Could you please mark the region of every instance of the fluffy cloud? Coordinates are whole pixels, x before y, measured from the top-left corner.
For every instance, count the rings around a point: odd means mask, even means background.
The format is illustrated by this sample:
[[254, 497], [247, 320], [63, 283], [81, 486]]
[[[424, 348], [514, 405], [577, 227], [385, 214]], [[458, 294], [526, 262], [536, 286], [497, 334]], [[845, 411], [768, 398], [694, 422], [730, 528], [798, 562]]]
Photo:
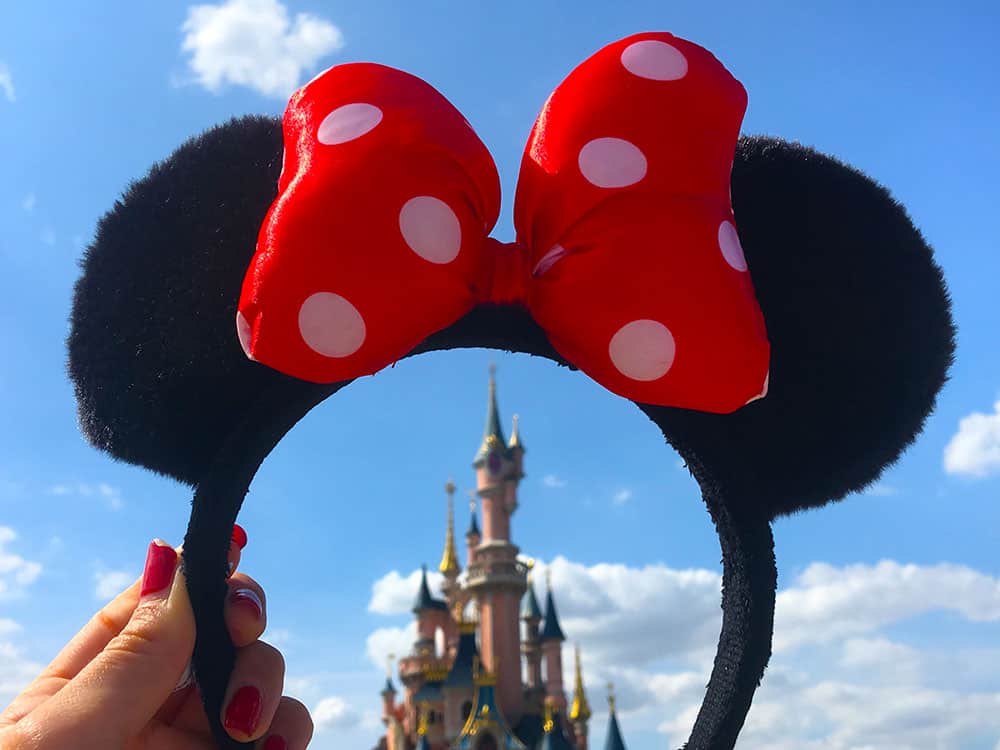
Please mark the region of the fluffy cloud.
[[[7, 705], [37, 673], [41, 667], [24, 656], [22, 652], [10, 639], [24, 632], [23, 626], [10, 618], [0, 617], [0, 707]], [[8, 550], [8, 546], [17, 541], [17, 534], [13, 529], [0, 525], [0, 601], [17, 598], [23, 596], [27, 587], [36, 581], [43, 569], [39, 563], [28, 560]]]
[[380, 670], [384, 669], [390, 655], [397, 658], [410, 653], [417, 634], [415, 624], [412, 623], [404, 627], [385, 627], [376, 629], [366, 638], [366, 654], [373, 665]]
[[[384, 576], [373, 584], [372, 595], [368, 605], [368, 611], [373, 613], [390, 615], [410, 612], [418, 592], [420, 584], [421, 570], [413, 571], [405, 577], [401, 576], [399, 572], [394, 570]], [[428, 571], [428, 583], [433, 593], [439, 592], [444, 577], [436, 571]]]
[[136, 580], [136, 575], [127, 571], [100, 571], [94, 574], [95, 582], [95, 598], [103, 601], [107, 601], [115, 597]]
[[182, 50], [190, 55], [189, 66], [199, 84], [215, 93], [226, 84], [246, 86], [266, 96], [285, 98], [298, 86], [305, 71], [313, 69], [320, 59], [343, 46], [343, 38], [339, 29], [328, 21], [300, 12], [292, 21], [286, 7], [277, 0], [227, 0], [220, 4], [191, 6], [182, 28], [184, 35]]
[[983, 478], [1000, 473], [1000, 401], [996, 401], [992, 415], [975, 412], [961, 419], [958, 431], [949, 442], [944, 451], [944, 469], [951, 474], [975, 478]]
[[16, 99], [12, 75], [6, 63], [0, 62], [0, 91], [2, 91], [9, 102], [14, 103]]
[[906, 565], [893, 561], [882, 561], [875, 565], [852, 565], [839, 568], [820, 563], [813, 564], [797, 577], [793, 586], [779, 593], [776, 602], [775, 651], [789, 650], [808, 643], [828, 643], [834, 640], [870, 633], [886, 625], [934, 610], [953, 611], [974, 622], [1000, 622], [1000, 580], [964, 566], [949, 564], [929, 566]]
[[545, 487], [552, 488], [563, 488], [567, 486], [568, 482], [564, 479], [554, 474], [547, 474], [542, 478], [542, 483]]
[[7, 546], [18, 538], [14, 529], [4, 526], [0, 526], [0, 601], [20, 596], [24, 593], [24, 589], [38, 578], [42, 570], [41, 564], [24, 558], [7, 550]]
[[351, 729], [359, 723], [359, 716], [343, 699], [337, 696], [330, 696], [324, 698], [317, 703], [312, 710], [312, 716], [316, 730], [321, 731], [331, 729]]

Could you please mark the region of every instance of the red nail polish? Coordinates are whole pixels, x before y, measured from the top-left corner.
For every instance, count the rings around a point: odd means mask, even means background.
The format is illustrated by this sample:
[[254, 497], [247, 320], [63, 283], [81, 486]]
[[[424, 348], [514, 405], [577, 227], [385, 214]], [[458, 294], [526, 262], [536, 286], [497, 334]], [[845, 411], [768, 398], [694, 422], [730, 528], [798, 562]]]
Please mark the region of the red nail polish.
[[172, 547], [158, 540], [154, 540], [149, 546], [143, 574], [140, 596], [144, 596], [160, 591], [170, 585], [173, 579], [177, 561], [177, 553]]
[[247, 588], [240, 588], [233, 591], [230, 596], [230, 600], [235, 604], [244, 606], [253, 611], [256, 618], [260, 618], [263, 613], [263, 604], [260, 598], [254, 590]]
[[233, 730], [248, 736], [252, 734], [260, 719], [262, 711], [262, 696], [259, 690], [253, 686], [242, 686], [233, 696], [225, 712], [224, 725], [226, 729]]
[[262, 750], [287, 750], [288, 745], [284, 738], [278, 735], [270, 735], [264, 744]]
[[241, 550], [247, 545], [248, 539], [246, 532], [240, 525], [234, 523], [231, 539]]

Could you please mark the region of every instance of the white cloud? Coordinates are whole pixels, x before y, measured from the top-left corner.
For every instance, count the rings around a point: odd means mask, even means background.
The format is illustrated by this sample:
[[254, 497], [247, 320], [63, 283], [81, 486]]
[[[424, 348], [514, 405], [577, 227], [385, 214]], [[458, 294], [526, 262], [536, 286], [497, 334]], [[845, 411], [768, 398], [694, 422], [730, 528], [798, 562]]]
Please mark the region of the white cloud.
[[0, 87], [9, 102], [14, 103], [16, 98], [12, 75], [6, 63], [0, 62]]
[[312, 708], [312, 716], [317, 732], [329, 729], [344, 729], [351, 728], [357, 725], [359, 721], [359, 715], [349, 706], [345, 700], [337, 696], [330, 696], [322, 699]]
[[1000, 473], [1000, 400], [994, 403], [994, 411], [991, 415], [975, 412], [961, 419], [958, 430], [946, 447], [944, 453], [944, 469], [950, 474], [976, 478], [986, 478]]
[[210, 91], [217, 92], [226, 84], [246, 86], [266, 96], [285, 98], [298, 86], [305, 72], [313, 69], [321, 58], [342, 47], [344, 43], [341, 31], [332, 23], [312, 15], [299, 13], [291, 20], [287, 8], [277, 0], [227, 0], [219, 4], [190, 6], [182, 29], [185, 34], [181, 49], [190, 55], [189, 66], [198, 83]]
[[32, 212], [35, 206], [37, 201], [35, 193], [31, 192], [26, 195], [22, 201], [22, 207], [25, 212]]
[[777, 594], [775, 622], [775, 651], [788, 650], [809, 643], [828, 643], [834, 640], [871, 633], [886, 625], [928, 612], [940, 610], [953, 611], [974, 622], [1000, 622], [1000, 580], [965, 566], [944, 563], [932, 566], [906, 565], [886, 560], [874, 565], [850, 565], [839, 568], [815, 562], [797, 577], [793, 586]]
[[632, 490], [627, 488], [622, 488], [615, 493], [612, 499], [614, 504], [618, 505], [622, 505], [628, 502], [633, 496]]
[[4, 641], [0, 641], [0, 707], [5, 707], [32, 681], [41, 669], [42, 665], [34, 662], [24, 656], [22, 652], [11, 643]]
[[366, 638], [366, 653], [371, 663], [380, 670], [384, 670], [388, 659], [391, 654], [395, 659], [410, 653], [417, 636], [415, 622], [403, 627], [385, 627], [376, 629]]
[[121, 510], [125, 504], [121, 494], [120, 489], [102, 482], [94, 484], [84, 483], [57, 484], [49, 487], [49, 494], [57, 496], [66, 496], [75, 495], [87, 498], [99, 498], [110, 510]]
[[0, 600], [17, 598], [23, 595], [25, 588], [35, 582], [42, 571], [42, 565], [37, 562], [27, 560], [19, 555], [7, 551], [7, 546], [17, 540], [17, 534], [12, 528], [0, 525]]
[[[398, 571], [393, 570], [374, 583], [372, 589], [372, 595], [368, 605], [368, 612], [391, 615], [410, 612], [419, 590], [421, 573], [419, 569], [413, 571], [404, 578]], [[432, 595], [440, 597], [440, 587], [444, 577], [438, 571], [428, 571], [428, 582]]]
[[113, 571], [99, 571], [94, 574], [95, 584], [94, 597], [102, 601], [107, 601], [115, 597], [134, 582], [138, 576], [128, 571]]
[[543, 477], [542, 482], [545, 487], [552, 488], [563, 488], [567, 486], [568, 482], [564, 479], [554, 474], [548, 474]]
[[[932, 640], [918, 646], [891, 640], [885, 628], [932, 611], [947, 611], [970, 627], [995, 629], [1000, 621], [1000, 579], [963, 565], [910, 565], [884, 560], [878, 564], [834, 566], [815, 562], [794, 578], [778, 593], [775, 635], [776, 649], [740, 739], [740, 748], [778, 750], [906, 750], [919, 747], [992, 747], [1000, 724], [1000, 649], [963, 647]], [[600, 710], [604, 682], [614, 681], [626, 741], [640, 732], [660, 731], [675, 748], [686, 740], [704, 696], [721, 623], [719, 573], [708, 570], [680, 570], [661, 565], [639, 567], [605, 563], [589, 566], [561, 558], [536, 564], [535, 574], [543, 579], [549, 569], [562, 626], [571, 643], [581, 644], [587, 689], [596, 714], [591, 722], [592, 741], [602, 742], [607, 717]], [[367, 654], [374, 670], [384, 670], [386, 654], [407, 655], [416, 636], [412, 622], [407, 627], [380, 628], [367, 637]], [[565, 684], [571, 685], [572, 654], [568, 643], [564, 653]], [[414, 577], [405, 602], [409, 605], [418, 578]], [[379, 581], [406, 580], [393, 573]]]

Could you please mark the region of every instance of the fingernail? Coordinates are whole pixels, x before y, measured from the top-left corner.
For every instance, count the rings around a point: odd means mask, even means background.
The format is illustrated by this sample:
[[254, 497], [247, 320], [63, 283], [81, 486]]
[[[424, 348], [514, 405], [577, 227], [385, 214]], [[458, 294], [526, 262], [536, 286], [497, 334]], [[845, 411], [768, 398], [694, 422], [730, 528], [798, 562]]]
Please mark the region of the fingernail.
[[177, 692], [186, 688], [193, 683], [193, 673], [192, 664], [189, 660], [184, 672], [175, 687], [173, 692]]
[[173, 579], [177, 561], [177, 552], [165, 542], [159, 539], [154, 539], [149, 546], [143, 574], [140, 596], [145, 596], [162, 591], [170, 585]]
[[252, 735], [261, 716], [262, 708], [262, 696], [259, 690], [253, 686], [243, 686], [235, 693], [225, 711], [224, 725], [226, 729], [235, 731], [247, 736]]
[[287, 743], [284, 738], [279, 735], [270, 735], [264, 744], [262, 750], [287, 750]]
[[254, 590], [247, 588], [234, 589], [230, 596], [230, 600], [235, 604], [244, 606], [253, 611], [256, 618], [260, 618], [263, 613], [263, 604], [259, 596]]
[[238, 524], [234, 524], [231, 539], [241, 550], [246, 547], [248, 540], [245, 530]]

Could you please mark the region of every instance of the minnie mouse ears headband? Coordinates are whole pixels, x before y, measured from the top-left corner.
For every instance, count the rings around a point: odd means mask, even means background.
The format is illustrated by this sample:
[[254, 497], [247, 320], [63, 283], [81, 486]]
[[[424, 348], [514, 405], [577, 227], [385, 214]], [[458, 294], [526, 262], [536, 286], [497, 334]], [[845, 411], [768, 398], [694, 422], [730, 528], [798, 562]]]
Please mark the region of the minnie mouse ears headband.
[[723, 626], [711, 680], [687, 748], [732, 748], [770, 654], [776, 575], [770, 519], [835, 500], [873, 481], [919, 433], [953, 358], [954, 334], [943, 278], [920, 234], [887, 192], [860, 173], [820, 153], [773, 138], [737, 138], [746, 92], [708, 51], [668, 34], [649, 33], [612, 43], [578, 67], [545, 103], [525, 150], [515, 203], [516, 242], [506, 246], [487, 237], [499, 213], [499, 182], [493, 160], [462, 116], [431, 86], [402, 72], [367, 63], [329, 69], [293, 96], [281, 126], [270, 118], [237, 119], [188, 142], [136, 184], [101, 221], [77, 287], [68, 349], [83, 430], [92, 443], [119, 458], [177, 478], [196, 488], [185, 548], [186, 573], [199, 628], [194, 668], [219, 743], [235, 747], [217, 721], [234, 654], [222, 618], [229, 533], [253, 475], [273, 446], [312, 407], [356, 378], [416, 353], [472, 346], [531, 353], [581, 370], [612, 391], [635, 401], [683, 457], [698, 481], [720, 537], [723, 556]]

